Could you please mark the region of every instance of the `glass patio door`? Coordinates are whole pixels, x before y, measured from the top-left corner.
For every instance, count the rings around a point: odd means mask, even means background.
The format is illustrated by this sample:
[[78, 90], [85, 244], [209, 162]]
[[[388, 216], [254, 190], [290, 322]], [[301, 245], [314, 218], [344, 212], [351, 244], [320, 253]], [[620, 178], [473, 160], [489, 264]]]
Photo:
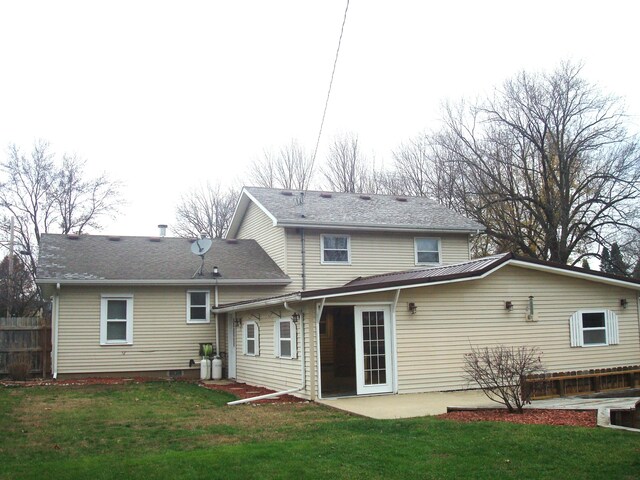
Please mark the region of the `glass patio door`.
[[390, 310], [388, 306], [355, 306], [356, 371], [357, 383], [357, 394], [386, 393], [392, 392], [392, 359], [390, 347], [391, 343]]

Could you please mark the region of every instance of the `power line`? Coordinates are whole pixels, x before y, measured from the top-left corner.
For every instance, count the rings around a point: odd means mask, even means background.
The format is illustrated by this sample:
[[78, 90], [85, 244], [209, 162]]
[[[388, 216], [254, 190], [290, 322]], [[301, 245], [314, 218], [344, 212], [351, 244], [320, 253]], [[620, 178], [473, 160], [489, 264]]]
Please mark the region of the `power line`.
[[317, 139], [311, 163], [311, 167], [310, 171], [312, 171], [314, 166], [322, 133], [327, 111], [334, 78], [338, 59], [347, 16], [347, 14], [349, 7], [349, 0], [347, 0], [342, 24], [334, 61], [333, 68], [330, 80], [326, 99], [324, 109]]

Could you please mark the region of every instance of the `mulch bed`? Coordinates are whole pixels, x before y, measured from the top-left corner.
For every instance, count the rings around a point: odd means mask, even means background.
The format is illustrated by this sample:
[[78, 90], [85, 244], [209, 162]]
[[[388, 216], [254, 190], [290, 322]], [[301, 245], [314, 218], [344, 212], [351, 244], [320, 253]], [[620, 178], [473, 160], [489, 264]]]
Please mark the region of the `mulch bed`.
[[[148, 382], [167, 381], [177, 381], [197, 383], [195, 380], [168, 380], [160, 378], [148, 377], [134, 377], [124, 378], [102, 377], [87, 377], [89, 378], [56, 380], [50, 379], [35, 379], [24, 381], [20, 381], [4, 380], [0, 381], [0, 386], [9, 387], [59, 386], [107, 385], [113, 385], [136, 384]], [[264, 388], [241, 383], [232, 382], [227, 384], [209, 384], [199, 383], [204, 387], [213, 390], [225, 391], [234, 395], [241, 399], [245, 399], [272, 393], [276, 391]], [[283, 395], [278, 397], [249, 402], [255, 404], [297, 403], [306, 402], [308, 401], [291, 395]]]
[[[234, 383], [222, 384], [201, 384], [206, 388], [214, 390], [224, 391], [232, 394], [236, 396], [240, 399], [246, 399], [276, 392], [275, 391], [262, 387], [258, 387], [242, 383], [232, 382]], [[259, 400], [250, 402], [252, 404], [263, 404], [286, 403], [300, 403], [308, 401], [291, 395], [283, 395], [278, 397]]]
[[473, 410], [454, 411], [439, 415], [438, 417], [462, 422], [485, 421], [495, 421], [525, 424], [568, 425], [568, 426], [597, 427], [597, 410], [564, 410], [556, 409], [552, 410], [540, 409], [525, 409], [522, 414], [510, 413], [505, 409], [479, 409]]

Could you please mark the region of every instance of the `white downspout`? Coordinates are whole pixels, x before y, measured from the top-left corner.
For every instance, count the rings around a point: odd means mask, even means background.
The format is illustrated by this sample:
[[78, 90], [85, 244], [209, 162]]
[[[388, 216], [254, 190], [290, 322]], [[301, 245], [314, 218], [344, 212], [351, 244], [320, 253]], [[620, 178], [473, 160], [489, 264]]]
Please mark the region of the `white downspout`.
[[[215, 318], [215, 332], [216, 352], [216, 356], [220, 356], [220, 351], [219, 328], [219, 318], [218, 313], [214, 314]], [[214, 290], [214, 307], [218, 308], [218, 303], [219, 299], [218, 294], [218, 287], [219, 286], [215, 285]]]
[[317, 349], [316, 350], [316, 364], [317, 368], [316, 372], [317, 384], [317, 398], [322, 400], [322, 382], [321, 359], [321, 350], [320, 341], [319, 324], [322, 314], [326, 299], [326, 297], [323, 297], [320, 304], [317, 307], [316, 314], [316, 318], [314, 324], [314, 334], [315, 336]]
[[56, 292], [53, 298], [53, 303], [52, 320], [53, 324], [52, 333], [52, 373], [53, 379], [57, 379], [58, 369], [58, 350], [59, 328], [59, 306], [60, 298], [59, 293], [61, 288], [60, 283], [56, 283]]
[[[306, 385], [306, 361], [304, 337], [304, 311], [300, 315], [301, 329], [301, 351], [300, 355], [301, 363], [301, 386], [297, 388], [287, 390], [258, 396], [229, 402], [226, 404], [231, 406], [260, 400], [298, 392], [305, 389]], [[288, 306], [287, 302], [284, 302], [283, 306], [286, 311], [301, 313]]]
[[397, 342], [396, 331], [397, 333], [396, 324], [396, 316], [397, 306], [401, 289], [397, 289], [394, 301], [392, 305], [392, 313], [391, 311], [392, 319], [391, 329], [392, 341], [392, 348], [393, 370], [393, 383], [392, 387], [394, 395], [398, 393], [398, 379]]
[[285, 310], [289, 311], [293, 313], [300, 313], [301, 335], [300, 333], [301, 341], [300, 355], [301, 363], [301, 390], [306, 388], [306, 355], [304, 337], [305, 333], [304, 328], [304, 319], [305, 321], [304, 311], [298, 312], [294, 309], [288, 306], [287, 302], [284, 302], [283, 306]]

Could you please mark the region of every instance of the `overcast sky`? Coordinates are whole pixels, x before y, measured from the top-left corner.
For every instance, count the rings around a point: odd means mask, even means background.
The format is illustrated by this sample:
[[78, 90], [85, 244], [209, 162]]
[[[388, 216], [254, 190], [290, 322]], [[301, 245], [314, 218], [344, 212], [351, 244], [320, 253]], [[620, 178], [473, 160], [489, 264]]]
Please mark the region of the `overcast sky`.
[[[30, 1], [1, 1], [0, 6], [0, 145], [3, 161], [12, 142], [28, 150], [36, 139], [47, 139], [56, 152], [74, 153], [88, 161], [89, 174], [104, 172], [124, 182], [123, 195], [127, 202], [117, 219], [105, 221], [104, 234], [156, 235], [158, 222], [172, 224], [180, 195], [206, 181], [242, 184], [248, 165], [266, 149], [278, 147], [294, 139], [312, 151], [317, 136], [345, 6], [347, 0], [298, 1]], [[334, 135], [353, 131], [378, 165], [391, 163], [391, 151], [404, 141], [437, 124], [442, 100], [481, 95], [521, 70], [552, 70], [562, 60], [583, 61], [585, 77], [625, 99], [633, 128], [640, 125], [640, 74], [637, 33], [640, 3], [631, 1], [588, 2], [584, 1], [393, 1], [351, 0], [319, 156], [320, 160]]]

